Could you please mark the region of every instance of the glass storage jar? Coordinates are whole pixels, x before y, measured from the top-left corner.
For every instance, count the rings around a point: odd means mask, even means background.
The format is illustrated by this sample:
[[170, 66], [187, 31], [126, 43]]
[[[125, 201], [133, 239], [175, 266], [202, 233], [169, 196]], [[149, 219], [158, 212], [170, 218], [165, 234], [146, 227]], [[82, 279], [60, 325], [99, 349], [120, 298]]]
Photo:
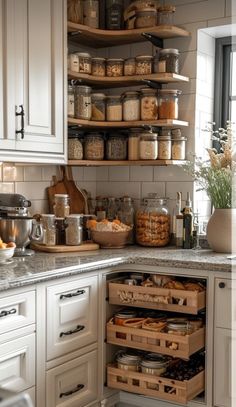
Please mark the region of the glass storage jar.
[[141, 93], [141, 120], [154, 120], [158, 119], [158, 106], [157, 91], [154, 89], [148, 87], [146, 88], [142, 88], [140, 89]]
[[83, 5], [83, 24], [93, 28], [99, 28], [99, 0], [84, 0]]
[[157, 134], [155, 133], [147, 132], [143, 131], [140, 136], [140, 159], [143, 160], [156, 160], [158, 156], [158, 149]]
[[115, 197], [108, 197], [107, 200], [107, 218], [109, 221], [113, 221], [116, 217], [117, 212], [117, 208], [116, 204]]
[[130, 76], [135, 75], [136, 71], [136, 67], [135, 58], [127, 58], [124, 62], [124, 75], [126, 76]]
[[[168, 363], [168, 358], [165, 356], [157, 354], [146, 354], [146, 355], [142, 360], [140, 364], [142, 373], [149, 374], [153, 376], [159, 376], [166, 372], [167, 367]], [[153, 383], [148, 383], [147, 386], [149, 389], [153, 389], [158, 390], [159, 388], [159, 384]]]
[[127, 137], [122, 134], [116, 133], [114, 134], [110, 134], [106, 143], [106, 158], [109, 160], [126, 160], [127, 158]]
[[158, 137], [158, 159], [166, 160], [170, 160], [171, 158], [171, 136], [169, 135], [161, 135], [161, 133]]
[[91, 71], [92, 75], [97, 76], [104, 77], [106, 74], [106, 59], [101, 57], [96, 57], [92, 58], [92, 69]]
[[75, 89], [75, 117], [79, 119], [90, 120], [91, 118], [91, 87], [87, 86], [76, 86]]
[[69, 216], [70, 211], [69, 198], [68, 194], [55, 194], [54, 197], [54, 203], [53, 210], [56, 217], [57, 218], [65, 218], [65, 217]]
[[83, 240], [83, 228], [82, 224], [83, 220], [83, 216], [81, 215], [77, 215], [73, 214], [66, 217], [66, 226], [67, 224], [66, 233], [66, 245], [70, 245], [74, 246], [77, 245], [81, 245]]
[[68, 55], [68, 70], [70, 70], [74, 72], [79, 72], [79, 59], [77, 53], [72, 53]]
[[95, 93], [91, 95], [91, 96], [92, 109], [91, 120], [98, 121], [105, 121], [106, 108], [106, 104], [105, 101], [106, 97], [105, 94], [101, 93]]
[[186, 156], [186, 138], [180, 134], [178, 137], [178, 135], [174, 136], [172, 134], [172, 149], [171, 158], [174, 160], [185, 160]]
[[45, 244], [47, 246], [55, 245], [56, 243], [56, 236], [55, 219], [55, 215], [53, 214], [42, 214], [41, 223], [42, 223], [43, 231], [43, 244]]
[[68, 21], [78, 24], [83, 24], [83, 0], [67, 0], [67, 15]]
[[157, 19], [157, 25], [173, 25], [173, 19], [174, 13], [176, 9], [174, 6], [169, 5], [165, 5], [158, 8]]
[[192, 326], [190, 321], [187, 320], [189, 319], [183, 318], [179, 318], [173, 319], [175, 318], [171, 318], [167, 319], [167, 324], [166, 329], [167, 333], [172, 334], [183, 336], [190, 334], [194, 331], [194, 327]]
[[139, 75], [148, 75], [152, 73], [152, 66], [153, 56], [147, 55], [139, 55], [141, 56], [136, 56], [135, 60], [136, 62], [136, 74]]
[[[136, 311], [128, 310], [125, 309], [119, 312], [114, 315], [114, 321], [115, 325], [120, 325], [120, 326], [124, 325], [124, 322], [132, 318], [136, 318], [137, 317], [137, 313]], [[122, 333], [117, 333], [117, 337], [126, 339], [126, 334]]]
[[137, 128], [134, 128], [129, 130], [128, 141], [128, 160], [139, 160], [140, 156], [139, 150], [140, 150], [139, 146], [140, 142], [140, 135], [141, 135], [143, 131], [141, 129]]
[[139, 93], [134, 91], [128, 91], [130, 92], [125, 92], [123, 96], [123, 120], [126, 121], [139, 121], [140, 119], [140, 102]]
[[77, 135], [69, 135], [68, 140], [68, 159], [73, 160], [82, 160], [83, 158], [83, 146], [81, 138]]
[[170, 217], [169, 212], [167, 206], [167, 198], [160, 198], [155, 194], [148, 194], [148, 197], [143, 199], [142, 206], [137, 210], [136, 215], [136, 239], [137, 243], [143, 246], [160, 247], [165, 246], [169, 243], [170, 239]]
[[64, 217], [56, 217], [55, 221], [56, 231], [56, 245], [65, 245], [66, 241], [65, 238], [65, 234], [66, 226]]
[[119, 220], [123, 223], [131, 227], [131, 228], [127, 241], [128, 244], [133, 244], [134, 242], [134, 220], [135, 222], [134, 215], [134, 209], [132, 201], [132, 198], [128, 196], [125, 196], [121, 198], [120, 202], [121, 202], [119, 211], [118, 211], [117, 215]]
[[118, 58], [114, 58], [110, 59], [107, 59], [106, 64], [106, 75], [109, 77], [118, 77], [123, 76], [124, 72], [124, 59]]
[[[137, 372], [139, 371], [139, 365], [141, 360], [140, 356], [136, 355], [131, 355], [127, 353], [121, 353], [117, 358], [117, 367], [126, 371], [130, 371]], [[120, 382], [127, 383], [128, 379], [124, 376], [119, 376], [118, 379]]]
[[88, 53], [83, 52], [79, 52], [77, 53], [78, 59], [78, 72], [80, 73], [91, 74], [91, 55]]
[[158, 107], [159, 119], [170, 119], [177, 120], [178, 118], [178, 104], [179, 96], [182, 92], [178, 90], [168, 89], [160, 89], [158, 92]]
[[136, 11], [135, 28], [139, 28], [152, 27], [156, 26], [157, 20], [157, 10], [153, 8], [143, 8], [142, 10], [138, 10]]
[[159, 52], [158, 72], [163, 73], [172, 73], [179, 74], [179, 53], [178, 49], [164, 49]]
[[68, 112], [68, 117], [74, 117], [75, 115], [75, 103], [74, 90], [73, 86], [69, 85], [68, 88], [68, 100], [67, 104]]
[[115, 30], [119, 30], [123, 28], [123, 14], [124, 4], [123, 0], [106, 0], [106, 29]]
[[84, 153], [84, 158], [87, 160], [103, 160], [104, 158], [104, 140], [103, 136], [99, 133], [90, 133], [85, 136]]
[[106, 117], [107, 121], [122, 121], [122, 105], [121, 96], [117, 95], [112, 95], [114, 96], [107, 96], [106, 103]]

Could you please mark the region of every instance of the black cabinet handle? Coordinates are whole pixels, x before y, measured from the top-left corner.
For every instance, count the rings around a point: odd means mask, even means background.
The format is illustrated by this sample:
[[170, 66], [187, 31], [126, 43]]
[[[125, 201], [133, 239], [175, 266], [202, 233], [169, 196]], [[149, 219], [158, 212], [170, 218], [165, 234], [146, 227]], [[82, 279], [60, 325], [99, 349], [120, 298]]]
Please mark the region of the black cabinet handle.
[[222, 288], [220, 289], [225, 288], [225, 283], [224, 282], [220, 282], [219, 284], [219, 288]]
[[20, 130], [16, 130], [16, 135], [19, 134], [21, 134], [21, 139], [24, 139], [24, 132], [25, 134], [24, 125], [24, 117], [25, 113], [24, 110], [23, 105], [21, 105], [19, 106], [21, 110], [19, 111], [21, 112], [17, 112], [17, 106], [16, 109], [15, 115], [17, 116], [21, 116], [21, 128]]
[[0, 312], [0, 317], [4, 317], [11, 314], [14, 314], [18, 311], [14, 308], [10, 309], [12, 310], [4, 310]]
[[77, 325], [77, 327], [73, 330], [68, 331], [64, 332], [61, 332], [59, 336], [60, 337], [66, 336], [67, 335], [71, 335], [78, 332], [82, 331], [85, 327], [84, 325]]
[[72, 293], [64, 294], [60, 295], [60, 300], [64, 298], [70, 298], [81, 295], [85, 293], [85, 290], [79, 290], [77, 291]]
[[62, 393], [60, 393], [59, 397], [61, 398], [65, 396], [65, 397], [68, 396], [69, 396], [79, 391], [84, 388], [84, 385], [83, 384], [79, 384], [76, 386], [77, 387], [69, 391]]

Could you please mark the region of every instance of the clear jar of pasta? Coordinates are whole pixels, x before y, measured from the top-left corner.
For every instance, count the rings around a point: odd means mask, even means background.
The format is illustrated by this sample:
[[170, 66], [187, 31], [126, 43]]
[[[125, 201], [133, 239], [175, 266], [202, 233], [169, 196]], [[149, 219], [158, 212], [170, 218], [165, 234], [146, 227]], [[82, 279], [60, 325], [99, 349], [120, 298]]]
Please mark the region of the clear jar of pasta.
[[157, 91], [154, 89], [147, 87], [148, 88], [143, 88], [139, 91], [141, 91], [141, 120], [154, 120], [158, 119], [158, 106]]
[[97, 76], [104, 77], [106, 74], [106, 59], [101, 57], [96, 57], [92, 58], [92, 68], [91, 72], [93, 76]]
[[119, 77], [124, 75], [124, 59], [118, 58], [113, 58], [111, 59], [107, 59], [106, 66], [106, 75], [109, 77]]
[[139, 75], [148, 75], [152, 73], [152, 66], [153, 56], [147, 55], [139, 55], [141, 56], [136, 56], [135, 60], [136, 62], [136, 74]]

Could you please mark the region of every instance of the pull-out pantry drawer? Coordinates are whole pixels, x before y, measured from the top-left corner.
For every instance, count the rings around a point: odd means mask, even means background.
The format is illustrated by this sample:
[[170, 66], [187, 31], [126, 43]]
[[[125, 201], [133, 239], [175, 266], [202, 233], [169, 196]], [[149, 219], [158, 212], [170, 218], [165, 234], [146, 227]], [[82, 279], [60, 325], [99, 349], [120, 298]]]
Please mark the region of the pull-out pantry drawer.
[[98, 387], [97, 378], [98, 374], [97, 367], [97, 351], [93, 351], [50, 370], [47, 373], [47, 386], [46, 407], [82, 407], [91, 403], [97, 399]]
[[0, 334], [26, 326], [35, 323], [35, 291], [29, 291], [13, 295], [1, 295], [0, 302]]
[[28, 335], [14, 339], [8, 341], [0, 344], [0, 385], [7, 389], [12, 391], [19, 392], [27, 389], [35, 385], [35, 334], [33, 333]]
[[97, 291], [97, 277], [95, 276], [49, 287], [47, 291], [47, 361], [85, 346], [97, 341], [98, 298]]

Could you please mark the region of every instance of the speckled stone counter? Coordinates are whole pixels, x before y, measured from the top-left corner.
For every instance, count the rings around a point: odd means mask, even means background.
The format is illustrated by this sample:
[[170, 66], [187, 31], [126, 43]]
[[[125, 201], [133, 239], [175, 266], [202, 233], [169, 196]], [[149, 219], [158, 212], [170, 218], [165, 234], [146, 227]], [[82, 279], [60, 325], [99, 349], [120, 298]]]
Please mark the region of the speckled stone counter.
[[226, 254], [218, 254], [208, 250], [202, 250], [198, 251], [190, 250], [184, 250], [173, 248], [151, 248], [131, 247], [123, 249], [105, 249], [87, 253], [63, 253], [59, 254], [37, 253], [32, 257], [18, 258], [13, 258], [8, 264], [0, 265], [0, 290], [32, 284], [62, 277], [124, 264], [132, 264], [157, 266], [176, 267], [204, 270], [226, 272], [231, 272], [236, 265], [236, 260], [230, 260]]

